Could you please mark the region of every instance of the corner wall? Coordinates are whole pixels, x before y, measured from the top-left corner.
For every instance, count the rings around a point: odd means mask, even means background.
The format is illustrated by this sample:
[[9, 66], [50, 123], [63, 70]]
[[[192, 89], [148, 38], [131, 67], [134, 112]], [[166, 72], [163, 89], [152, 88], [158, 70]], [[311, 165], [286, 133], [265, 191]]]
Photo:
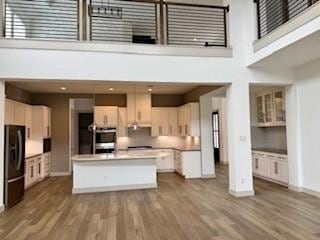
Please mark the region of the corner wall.
[[[4, 114], [0, 114], [0, 211], [1, 213], [4, 209], [4, 203], [3, 201], [4, 197], [3, 193], [4, 195]], [[4, 81], [0, 81], [0, 113], [5, 113], [5, 85]]]
[[312, 192], [319, 196], [320, 196], [320, 179], [319, 175], [320, 163], [320, 140], [319, 136], [320, 130], [320, 112], [319, 108], [320, 98], [320, 70], [319, 72], [320, 61], [317, 61], [304, 66], [297, 70], [297, 81], [296, 85], [297, 97], [297, 105], [299, 117], [298, 126], [298, 138], [300, 138], [299, 144], [302, 169], [302, 183], [303, 187], [306, 192]]

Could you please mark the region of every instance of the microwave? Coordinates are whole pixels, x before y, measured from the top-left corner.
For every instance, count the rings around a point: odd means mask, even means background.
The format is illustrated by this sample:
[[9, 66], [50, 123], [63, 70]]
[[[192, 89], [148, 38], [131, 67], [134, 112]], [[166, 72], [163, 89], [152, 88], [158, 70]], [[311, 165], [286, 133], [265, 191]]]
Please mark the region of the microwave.
[[97, 153], [111, 153], [115, 151], [116, 149], [117, 133], [117, 129], [115, 128], [96, 128], [94, 135], [94, 152]]

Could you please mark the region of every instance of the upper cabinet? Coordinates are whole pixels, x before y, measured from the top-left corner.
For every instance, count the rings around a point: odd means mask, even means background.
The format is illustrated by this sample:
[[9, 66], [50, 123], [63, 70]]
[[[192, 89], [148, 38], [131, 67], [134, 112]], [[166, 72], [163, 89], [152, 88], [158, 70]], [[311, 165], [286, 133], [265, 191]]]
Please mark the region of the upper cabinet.
[[8, 99], [6, 99], [5, 102], [5, 124], [10, 125], [15, 125], [24, 126], [25, 124], [25, 104]]
[[41, 139], [50, 138], [51, 136], [51, 109], [45, 106], [33, 106], [32, 109], [32, 137], [36, 139]]
[[180, 137], [181, 136], [200, 136], [200, 116], [199, 103], [189, 103], [180, 107], [178, 111], [179, 124], [179, 128], [178, 128]]
[[149, 94], [127, 94], [127, 102], [128, 120], [128, 124], [131, 124], [136, 121], [138, 122], [140, 126], [145, 127], [150, 127], [151, 125], [151, 95]]
[[169, 134], [167, 135], [172, 136], [178, 136], [178, 108], [167, 108], [168, 110], [168, 118], [169, 130], [168, 128]]
[[154, 136], [168, 136], [169, 134], [169, 115], [168, 108], [152, 108], [152, 122], [151, 135]]
[[283, 126], [286, 124], [285, 113], [285, 108], [284, 89], [274, 89], [272, 90], [264, 91], [260, 93], [256, 94], [255, 100], [256, 102], [256, 124], [258, 127], [279, 126]]
[[126, 137], [128, 136], [128, 132], [127, 115], [127, 108], [118, 108], [118, 124], [117, 133], [118, 137]]
[[100, 127], [117, 127], [118, 125], [118, 107], [110, 106], [97, 106], [95, 107], [94, 108], [94, 115], [95, 123]]

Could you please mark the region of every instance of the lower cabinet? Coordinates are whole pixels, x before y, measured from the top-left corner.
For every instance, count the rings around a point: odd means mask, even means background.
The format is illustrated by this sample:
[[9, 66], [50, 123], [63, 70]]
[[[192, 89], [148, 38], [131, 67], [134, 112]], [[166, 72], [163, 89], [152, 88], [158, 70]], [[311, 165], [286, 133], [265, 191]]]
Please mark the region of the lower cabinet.
[[29, 158], [25, 159], [25, 189], [29, 188], [30, 187], [40, 181], [49, 176], [50, 170], [50, 153], [45, 153], [47, 154], [44, 154]]
[[254, 176], [258, 177], [285, 185], [289, 184], [288, 183], [288, 163], [287, 156], [278, 154], [268, 153], [263, 152], [253, 151], [252, 155], [253, 167], [253, 172]]
[[174, 166], [177, 173], [178, 173], [187, 179], [196, 178], [201, 178], [201, 155], [200, 151], [181, 151], [175, 150], [175, 157]]
[[175, 171], [174, 162], [174, 153], [172, 149], [168, 149], [164, 150], [158, 150], [161, 157], [160, 156], [157, 160], [157, 171], [160, 172], [173, 172]]

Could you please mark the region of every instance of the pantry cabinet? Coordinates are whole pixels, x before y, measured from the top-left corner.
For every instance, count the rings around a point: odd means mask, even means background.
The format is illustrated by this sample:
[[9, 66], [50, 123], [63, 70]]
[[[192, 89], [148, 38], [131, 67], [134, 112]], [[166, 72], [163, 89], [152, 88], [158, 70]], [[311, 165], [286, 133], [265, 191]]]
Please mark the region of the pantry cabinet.
[[118, 108], [118, 127], [117, 131], [118, 137], [124, 137], [128, 136], [128, 132], [127, 115], [127, 108]]
[[152, 110], [151, 103], [151, 94], [127, 94], [127, 103], [128, 119], [128, 123], [129, 125], [136, 121], [138, 122], [140, 126], [145, 127], [150, 127], [151, 125], [152, 113], [151, 108]]
[[178, 119], [179, 125], [179, 136], [200, 136], [200, 116], [199, 103], [188, 103], [188, 104], [181, 106], [178, 111], [179, 115], [179, 121]]
[[288, 179], [288, 162], [287, 157], [286, 155], [270, 153], [257, 151], [253, 151], [252, 154], [253, 168], [253, 172], [254, 176], [263, 178], [264, 179], [272, 181], [283, 185], [287, 185], [289, 180]]
[[285, 114], [285, 110], [284, 89], [273, 89], [258, 93], [255, 98], [256, 114], [256, 125], [259, 127], [280, 126], [284, 126], [286, 123]]
[[102, 127], [117, 127], [118, 123], [118, 107], [112, 106], [95, 106], [94, 109], [94, 119], [97, 126]]
[[32, 106], [32, 137], [35, 139], [43, 139], [50, 138], [51, 136], [51, 109], [45, 106]]

